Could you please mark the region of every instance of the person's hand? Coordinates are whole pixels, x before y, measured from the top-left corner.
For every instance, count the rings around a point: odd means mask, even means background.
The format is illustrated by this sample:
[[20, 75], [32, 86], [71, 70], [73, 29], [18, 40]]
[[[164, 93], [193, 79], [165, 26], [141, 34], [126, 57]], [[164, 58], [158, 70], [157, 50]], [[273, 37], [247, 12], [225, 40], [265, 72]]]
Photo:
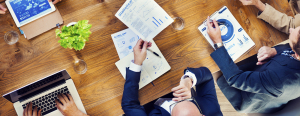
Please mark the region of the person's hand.
[[61, 1], [62, 0], [49, 0], [49, 2], [51, 2], [55, 5], [57, 3]]
[[222, 43], [221, 35], [221, 31], [218, 24], [217, 24], [216, 20], [213, 20], [213, 23], [210, 22], [210, 17], [208, 16], [207, 20], [207, 24], [208, 28], [207, 32], [209, 36], [214, 43]]
[[86, 116], [86, 114], [85, 114], [78, 109], [71, 95], [70, 94], [64, 95], [66, 94], [60, 94], [59, 96], [58, 94], [58, 99], [62, 102], [60, 103], [57, 99], [55, 100], [56, 106], [61, 113], [65, 116], [75, 116], [73, 115], [80, 116]]
[[7, 10], [7, 8], [6, 8], [2, 5], [0, 3], [0, 14], [5, 14], [5, 13]]
[[242, 4], [246, 6], [247, 5], [256, 5], [261, 1], [259, 0], [238, 0], [243, 3]]
[[151, 42], [143, 41], [141, 38], [137, 43], [133, 49], [134, 51], [134, 63], [137, 65], [142, 65], [143, 61], [146, 59], [147, 53], [147, 48], [152, 46], [152, 43]]
[[180, 81], [180, 85], [171, 89], [172, 92], [173, 90], [173, 96], [176, 97], [171, 100], [175, 101], [180, 101], [182, 100], [191, 98], [191, 93], [192, 79], [190, 78], [186, 78]]
[[260, 1], [262, 0], [241, 0], [239, 1], [243, 3], [242, 4], [246, 6], [249, 5], [253, 5], [257, 7], [260, 11], [264, 11], [265, 7], [265, 4]]
[[257, 57], [258, 59], [257, 65], [262, 65], [266, 63], [268, 61], [264, 61], [266, 60], [273, 57], [277, 54], [277, 52], [275, 48], [267, 47], [268, 46], [264, 46], [259, 49]]
[[41, 116], [41, 110], [42, 112], [41, 108], [38, 112], [37, 107], [34, 107], [34, 110], [32, 110], [32, 103], [31, 102], [28, 104], [27, 105], [23, 112], [23, 116]]

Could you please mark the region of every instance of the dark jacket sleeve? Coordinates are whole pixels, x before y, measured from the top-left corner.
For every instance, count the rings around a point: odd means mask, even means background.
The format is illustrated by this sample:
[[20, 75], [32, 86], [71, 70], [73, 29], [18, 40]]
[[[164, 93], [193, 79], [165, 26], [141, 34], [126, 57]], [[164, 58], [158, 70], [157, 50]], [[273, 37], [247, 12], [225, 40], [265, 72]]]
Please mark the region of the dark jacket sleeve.
[[127, 67], [126, 72], [126, 81], [124, 87], [123, 96], [121, 105], [123, 110], [126, 115], [127, 116], [133, 116], [137, 115], [141, 116], [145, 116], [147, 115], [143, 106], [141, 106], [138, 98], [138, 94], [139, 86], [140, 76], [141, 72], [134, 72], [128, 69]]
[[282, 45], [278, 45], [274, 47], [276, 49], [277, 53], [277, 54], [281, 54], [284, 50], [291, 48], [289, 44], [289, 43]]
[[253, 71], [245, 71], [240, 70], [238, 66], [233, 62], [231, 58], [228, 54], [225, 48], [226, 47], [221, 47], [211, 54], [211, 56], [217, 64], [223, 73], [224, 76], [228, 84], [233, 87], [241, 90], [253, 93], [260, 93], [270, 95], [276, 97], [280, 95], [282, 93], [276, 87], [276, 82], [280, 81], [279, 77], [271, 70], [266, 70], [261, 72]]
[[195, 74], [197, 79], [196, 90], [197, 95], [195, 96], [194, 97], [198, 104], [202, 112], [205, 116], [222, 116], [222, 112], [221, 112], [217, 97], [213, 79], [212, 75], [209, 69], [205, 67], [200, 67], [202, 68], [193, 69], [189, 68], [188, 70], [189, 70]]
[[196, 85], [199, 85], [208, 81], [212, 79], [212, 75], [209, 69], [205, 67], [201, 67], [199, 68], [188, 68], [184, 71], [186, 72], [186, 70], [188, 70], [195, 74], [196, 78], [197, 78], [197, 82]]

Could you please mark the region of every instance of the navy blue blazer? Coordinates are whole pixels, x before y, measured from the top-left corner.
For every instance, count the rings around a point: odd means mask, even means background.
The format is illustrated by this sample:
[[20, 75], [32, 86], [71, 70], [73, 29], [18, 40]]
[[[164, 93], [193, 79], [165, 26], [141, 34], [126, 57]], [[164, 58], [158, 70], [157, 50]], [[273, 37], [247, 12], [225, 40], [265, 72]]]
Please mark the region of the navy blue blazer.
[[[197, 95], [195, 96], [194, 97], [202, 111], [203, 114], [207, 116], [222, 116], [220, 109], [219, 102], [218, 104], [214, 83], [211, 73], [208, 68], [203, 67], [199, 68], [189, 68], [184, 71], [188, 70], [196, 75], [197, 81], [196, 85]], [[146, 114], [144, 107], [140, 105], [140, 103], [138, 99], [138, 95], [140, 76], [141, 72], [134, 72], [128, 69], [127, 67], [126, 72], [126, 83], [125, 81], [123, 96], [121, 105], [123, 110], [126, 115], [127, 116], [133, 116], [137, 115], [142, 116], [170, 116], [170, 115], [166, 110], [159, 106], [155, 105], [153, 110], [148, 114]]]
[[[211, 56], [217, 64], [223, 73], [224, 82], [220, 83], [218, 78], [218, 84], [221, 90], [237, 111], [245, 113], [273, 113], [283, 108], [285, 104], [289, 101], [299, 97], [300, 95], [300, 61], [298, 61], [282, 55], [280, 54], [285, 50], [290, 49], [289, 43], [285, 45], [281, 45], [274, 47], [277, 51], [277, 55], [273, 57], [270, 61], [258, 68], [252, 71], [244, 71], [239, 68], [232, 60], [226, 51], [225, 47], [221, 47], [211, 54]], [[233, 89], [225, 88], [227, 87], [223, 85], [226, 84]], [[240, 95], [241, 97], [237, 96]]]

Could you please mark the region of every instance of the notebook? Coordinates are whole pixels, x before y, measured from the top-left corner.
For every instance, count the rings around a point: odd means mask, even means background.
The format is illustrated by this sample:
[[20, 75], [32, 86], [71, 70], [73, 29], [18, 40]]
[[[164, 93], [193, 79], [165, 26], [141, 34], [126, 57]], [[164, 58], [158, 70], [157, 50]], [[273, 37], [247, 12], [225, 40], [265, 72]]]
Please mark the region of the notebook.
[[[226, 25], [220, 25], [221, 33], [221, 37], [225, 48], [232, 59], [234, 61], [236, 60], [244, 54], [249, 51], [256, 46], [255, 45], [255, 44], [246, 32], [232, 14], [226, 6], [225, 6], [210, 16], [211, 19], [215, 19], [221, 23], [223, 23]], [[198, 27], [199, 30], [210, 44], [215, 50], [214, 45], [212, 41], [207, 33], [207, 29], [206, 20]]]
[[[147, 49], [150, 49], [158, 54], [161, 57], [159, 57], [155, 55], [151, 52], [147, 50], [147, 56], [142, 66], [141, 75], [139, 85], [139, 89], [143, 88], [145, 86], [161, 76], [170, 70], [171, 68], [167, 61], [153, 40], [151, 40], [152, 44], [153, 45], [149, 48]], [[134, 59], [134, 54], [132, 51], [131, 53], [117, 62], [115, 63], [117, 67], [121, 73], [124, 78], [125, 80], [126, 78], [126, 68], [130, 66], [130, 64]]]

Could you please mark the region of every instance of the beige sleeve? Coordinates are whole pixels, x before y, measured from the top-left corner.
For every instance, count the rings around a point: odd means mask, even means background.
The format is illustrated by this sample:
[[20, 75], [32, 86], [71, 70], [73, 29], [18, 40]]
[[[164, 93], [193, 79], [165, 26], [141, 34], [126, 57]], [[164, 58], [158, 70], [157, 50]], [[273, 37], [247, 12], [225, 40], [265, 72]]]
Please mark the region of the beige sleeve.
[[275, 28], [287, 34], [289, 33], [289, 28], [294, 28], [300, 26], [300, 14], [297, 14], [294, 18], [278, 11], [268, 4], [266, 4], [266, 6], [265, 10], [257, 17], [267, 22], [273, 26]]

